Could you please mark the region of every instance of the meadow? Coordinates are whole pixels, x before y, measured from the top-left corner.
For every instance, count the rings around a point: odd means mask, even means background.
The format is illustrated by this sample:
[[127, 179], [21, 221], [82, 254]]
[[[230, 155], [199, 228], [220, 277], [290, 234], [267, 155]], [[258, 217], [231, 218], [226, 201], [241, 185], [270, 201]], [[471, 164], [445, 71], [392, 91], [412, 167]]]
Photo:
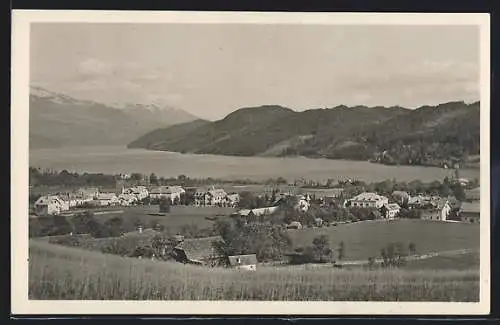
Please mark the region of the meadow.
[[354, 223], [340, 224], [334, 227], [312, 228], [297, 230], [288, 230], [294, 247], [311, 245], [314, 238], [320, 235], [327, 235], [330, 241], [330, 247], [335, 248], [343, 241], [346, 248], [345, 260], [366, 260], [370, 257], [378, 257], [382, 248], [392, 242], [397, 243], [403, 243], [407, 248], [411, 241], [416, 245], [417, 254], [464, 249], [479, 249], [480, 227], [476, 224], [443, 222], [403, 219], [391, 221], [366, 221]]
[[95, 216], [101, 223], [115, 217], [121, 217], [125, 222], [137, 219], [143, 224], [149, 226], [153, 221], [159, 224], [169, 228], [171, 232], [175, 233], [180, 231], [185, 226], [195, 225], [199, 229], [211, 228], [214, 222], [205, 218], [208, 217], [214, 217], [230, 213], [235, 210], [230, 208], [206, 207], [176, 206], [171, 206], [171, 212], [164, 215], [153, 215], [159, 213], [159, 205], [142, 205], [144, 206], [125, 207], [121, 207], [118, 209], [123, 210], [123, 213], [99, 215]]
[[355, 301], [479, 301], [479, 274], [477, 270], [382, 270], [348, 270], [329, 268], [302, 270], [260, 267], [254, 272], [239, 271], [230, 269], [206, 268], [167, 262], [127, 258], [55, 245], [31, 239], [29, 257], [29, 299], [60, 300], [84, 299], [89, 300], [262, 300]]

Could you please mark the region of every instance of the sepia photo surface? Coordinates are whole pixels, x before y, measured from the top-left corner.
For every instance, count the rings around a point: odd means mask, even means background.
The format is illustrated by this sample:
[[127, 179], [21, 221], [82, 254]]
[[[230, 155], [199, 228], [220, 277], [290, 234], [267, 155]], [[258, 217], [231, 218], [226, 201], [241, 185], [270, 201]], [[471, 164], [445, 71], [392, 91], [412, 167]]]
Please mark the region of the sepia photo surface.
[[487, 314], [490, 305], [489, 116], [489, 16], [481, 14], [405, 14], [176, 12], [14, 11], [12, 65], [12, 312], [23, 314], [117, 313], [164, 314]]

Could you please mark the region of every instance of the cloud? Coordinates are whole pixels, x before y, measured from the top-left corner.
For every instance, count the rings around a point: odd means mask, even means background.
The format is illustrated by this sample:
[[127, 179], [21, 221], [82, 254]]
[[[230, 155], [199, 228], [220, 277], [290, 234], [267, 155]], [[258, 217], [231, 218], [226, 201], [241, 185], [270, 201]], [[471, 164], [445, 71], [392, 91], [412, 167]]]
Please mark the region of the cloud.
[[93, 58], [89, 58], [82, 61], [78, 64], [77, 71], [80, 75], [87, 76], [101, 76], [108, 75], [112, 72], [111, 65], [97, 59]]

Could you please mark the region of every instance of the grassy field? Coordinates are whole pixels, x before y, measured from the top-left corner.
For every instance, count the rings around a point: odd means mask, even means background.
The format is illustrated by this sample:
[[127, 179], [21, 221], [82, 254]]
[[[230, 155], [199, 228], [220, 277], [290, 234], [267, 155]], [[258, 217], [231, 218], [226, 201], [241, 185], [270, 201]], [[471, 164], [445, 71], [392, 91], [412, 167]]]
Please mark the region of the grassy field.
[[452, 223], [418, 220], [397, 220], [389, 222], [373, 221], [345, 224], [340, 224], [336, 227], [320, 228], [313, 228], [298, 230], [288, 230], [294, 246], [305, 246], [310, 245], [315, 237], [323, 234], [329, 237], [331, 247], [337, 247], [342, 240], [345, 244], [346, 250], [345, 260], [365, 260], [372, 256], [379, 256], [381, 249], [391, 242], [401, 242], [407, 247], [410, 242], [415, 242], [417, 253], [423, 253], [462, 249], [479, 249], [480, 227], [476, 224]]
[[183, 226], [195, 224], [200, 229], [212, 227], [213, 221], [208, 220], [204, 217], [211, 216], [215, 216], [221, 214], [228, 214], [234, 209], [225, 208], [197, 207], [171, 206], [171, 212], [163, 216], [149, 214], [159, 213], [159, 209], [158, 205], [144, 205], [146, 206], [124, 207], [119, 207], [119, 210], [123, 210], [123, 213], [100, 215], [96, 216], [97, 220], [104, 222], [114, 217], [122, 217], [124, 221], [129, 221], [137, 218], [144, 224], [148, 226], [151, 222], [156, 221], [160, 224], [168, 228], [173, 232], [178, 232]]
[[479, 276], [477, 270], [441, 271], [379, 270], [381, 271], [324, 269], [312, 270], [292, 270], [266, 267], [260, 268], [255, 272], [238, 271], [229, 269], [212, 269], [172, 263], [126, 258], [54, 245], [38, 241], [30, 241], [29, 273], [29, 299], [48, 299], [69, 300], [74, 299], [107, 300], [117, 299], [122, 300], [265, 300], [382, 301], [479, 301]]

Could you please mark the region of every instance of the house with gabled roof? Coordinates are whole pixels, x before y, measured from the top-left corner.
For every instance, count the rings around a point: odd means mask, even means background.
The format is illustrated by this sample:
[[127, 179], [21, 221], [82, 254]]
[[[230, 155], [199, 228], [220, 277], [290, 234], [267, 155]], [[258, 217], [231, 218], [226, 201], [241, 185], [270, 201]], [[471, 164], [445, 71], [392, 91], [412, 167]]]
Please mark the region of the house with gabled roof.
[[375, 208], [379, 209], [380, 208], [386, 204], [388, 204], [388, 198], [384, 196], [378, 195], [377, 193], [369, 192], [364, 192], [354, 197], [348, 201], [350, 205], [350, 206], [354, 207]]
[[221, 253], [219, 253], [215, 247], [216, 243], [222, 243], [223, 241], [222, 236], [213, 236], [209, 237], [186, 239], [182, 238], [174, 249], [173, 248], [174, 258], [178, 261], [187, 264], [192, 264], [204, 266], [214, 266], [219, 264], [224, 257]]
[[34, 204], [34, 210], [37, 215], [57, 215], [64, 211], [69, 210], [69, 203], [56, 196], [47, 195], [49, 196], [43, 196], [38, 199]]
[[423, 209], [421, 209], [421, 219], [425, 220], [446, 221], [452, 209], [450, 205], [448, 200], [444, 199], [433, 201], [427, 206]]
[[237, 269], [252, 271], [255, 271], [258, 263], [256, 256], [256, 254], [250, 254], [246, 255], [240, 255], [230, 256], [228, 257], [229, 263], [229, 267]]

